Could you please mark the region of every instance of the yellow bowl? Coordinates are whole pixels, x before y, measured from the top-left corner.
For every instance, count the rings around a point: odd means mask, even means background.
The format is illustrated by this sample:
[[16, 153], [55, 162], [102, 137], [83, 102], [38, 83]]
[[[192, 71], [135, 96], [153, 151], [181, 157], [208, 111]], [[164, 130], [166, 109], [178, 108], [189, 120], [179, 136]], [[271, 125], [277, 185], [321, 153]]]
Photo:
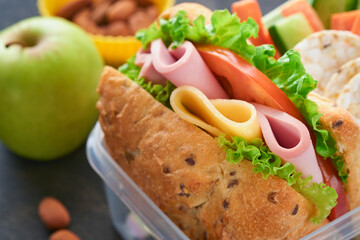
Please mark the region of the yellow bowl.
[[[98, 50], [102, 56], [107, 65], [111, 65], [117, 67], [123, 63], [129, 58], [136, 53], [141, 46], [141, 43], [133, 36], [122, 36], [116, 37], [110, 36], [94, 35], [89, 33], [93, 40]], [[55, 13], [63, 6], [69, 2], [74, 1], [75, 0], [38, 0], [38, 7], [40, 15], [45, 16], [55, 16]], [[148, 0], [155, 5], [160, 12], [174, 5], [175, 0]]]

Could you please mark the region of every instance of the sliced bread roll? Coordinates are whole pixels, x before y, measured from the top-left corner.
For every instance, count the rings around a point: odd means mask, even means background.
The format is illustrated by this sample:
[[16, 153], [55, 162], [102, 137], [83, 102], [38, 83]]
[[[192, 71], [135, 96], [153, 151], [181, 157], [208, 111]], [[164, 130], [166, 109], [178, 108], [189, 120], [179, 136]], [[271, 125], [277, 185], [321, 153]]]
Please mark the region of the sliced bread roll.
[[263, 179], [261, 174], [252, 172], [253, 166], [250, 161], [245, 160], [238, 164], [231, 164], [225, 160], [225, 153], [214, 138], [205, 132], [182, 119], [175, 113], [157, 101], [141, 87], [113, 68], [105, 67], [102, 76], [98, 89], [100, 96], [97, 106], [100, 114], [99, 120], [105, 135], [105, 140], [108, 151], [115, 160], [140, 187], [174, 222], [190, 239], [298, 239], [327, 223], [327, 219], [317, 226], [309, 222], [315, 211], [314, 205], [297, 192], [283, 180], [275, 176], [271, 176], [267, 179]]

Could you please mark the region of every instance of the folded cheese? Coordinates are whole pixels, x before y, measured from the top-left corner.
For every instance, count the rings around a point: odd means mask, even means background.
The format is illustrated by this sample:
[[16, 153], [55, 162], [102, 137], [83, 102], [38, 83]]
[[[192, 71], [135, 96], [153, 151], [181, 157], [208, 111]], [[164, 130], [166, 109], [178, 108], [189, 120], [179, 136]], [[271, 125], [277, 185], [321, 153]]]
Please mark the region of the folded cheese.
[[252, 104], [239, 100], [222, 99], [210, 100], [199, 90], [190, 86], [182, 86], [174, 90], [170, 98], [170, 103], [174, 111], [181, 117], [191, 123], [202, 128], [214, 136], [225, 134], [229, 136], [240, 136], [248, 140], [250, 140], [261, 137], [260, 125], [257, 119], [256, 109]]
[[295, 166], [296, 170], [302, 172], [304, 177], [311, 175], [313, 176], [312, 182], [323, 182], [323, 177], [320, 169], [318, 165], [315, 152], [308, 129], [303, 123], [286, 113], [266, 106], [253, 103], [257, 111], [258, 119], [260, 124], [263, 137], [270, 150], [286, 162], [290, 162]]

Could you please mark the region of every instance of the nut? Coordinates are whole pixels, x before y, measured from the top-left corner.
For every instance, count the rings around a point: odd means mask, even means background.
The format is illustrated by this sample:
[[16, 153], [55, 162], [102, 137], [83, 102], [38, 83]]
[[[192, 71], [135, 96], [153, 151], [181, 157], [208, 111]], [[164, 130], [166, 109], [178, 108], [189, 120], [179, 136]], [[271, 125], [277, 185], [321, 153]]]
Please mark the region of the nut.
[[80, 26], [82, 28], [86, 31], [93, 34], [99, 34], [104, 35], [105, 33], [104, 29], [98, 26], [97, 25], [94, 21], [91, 20], [90, 15], [90, 11], [87, 9], [84, 10], [80, 12], [74, 17], [73, 22]]
[[119, 36], [126, 36], [131, 34], [130, 30], [126, 23], [123, 21], [118, 21], [111, 23], [106, 29], [106, 35]]
[[106, 11], [107, 13], [109, 6], [110, 8], [111, 2], [109, 1], [101, 1], [100, 3], [96, 4], [91, 12], [90, 16], [92, 21], [93, 21], [98, 24], [102, 24], [106, 23]]
[[77, 235], [70, 231], [66, 229], [62, 229], [60, 230], [59, 230], [50, 235], [49, 240], [80, 240], [80, 239]]
[[60, 8], [56, 14], [57, 16], [62, 17], [68, 19], [70, 19], [76, 14], [83, 9], [91, 5], [91, 0], [78, 0], [74, 1], [71, 1], [63, 6], [64, 7]]
[[135, 1], [129, 0], [124, 0], [116, 2], [115, 3], [111, 5], [107, 12], [107, 18], [109, 22], [112, 22], [120, 20], [125, 20], [131, 16], [136, 10], [137, 8], [137, 4]]
[[151, 21], [145, 11], [141, 10], [139, 10], [133, 14], [128, 20], [129, 24], [132, 34], [134, 34], [139, 30], [148, 27], [151, 23]]
[[51, 230], [54, 230], [67, 227], [70, 223], [70, 215], [68, 211], [64, 205], [59, 201], [56, 199], [52, 197], [46, 197], [39, 203], [38, 212], [40, 218], [46, 227]]
[[153, 21], [156, 19], [159, 13], [158, 9], [155, 6], [151, 5], [146, 8], [146, 12], [150, 21], [152, 22]]

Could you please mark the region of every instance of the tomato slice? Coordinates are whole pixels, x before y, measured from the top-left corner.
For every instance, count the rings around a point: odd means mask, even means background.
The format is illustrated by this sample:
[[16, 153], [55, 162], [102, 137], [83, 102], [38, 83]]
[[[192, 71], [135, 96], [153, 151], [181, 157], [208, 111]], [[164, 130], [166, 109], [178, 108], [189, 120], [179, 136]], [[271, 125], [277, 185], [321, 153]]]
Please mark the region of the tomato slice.
[[276, 86], [268, 77], [255, 67], [236, 54], [229, 50], [224, 48], [212, 45], [198, 45], [196, 48], [207, 65], [216, 76], [230, 97], [232, 98], [244, 100], [248, 102], [254, 102], [272, 107], [273, 108], [283, 111], [303, 122], [306, 123], [305, 119], [299, 111], [283, 91]]
[[328, 219], [331, 221], [343, 215], [349, 211], [347, 204], [347, 202], [345, 192], [341, 181], [335, 168], [332, 163], [330, 159], [325, 159], [322, 157], [318, 155], [317, 157], [319, 166], [322, 172], [325, 184], [335, 189], [338, 195], [337, 204], [331, 211], [330, 216], [329, 214]]

